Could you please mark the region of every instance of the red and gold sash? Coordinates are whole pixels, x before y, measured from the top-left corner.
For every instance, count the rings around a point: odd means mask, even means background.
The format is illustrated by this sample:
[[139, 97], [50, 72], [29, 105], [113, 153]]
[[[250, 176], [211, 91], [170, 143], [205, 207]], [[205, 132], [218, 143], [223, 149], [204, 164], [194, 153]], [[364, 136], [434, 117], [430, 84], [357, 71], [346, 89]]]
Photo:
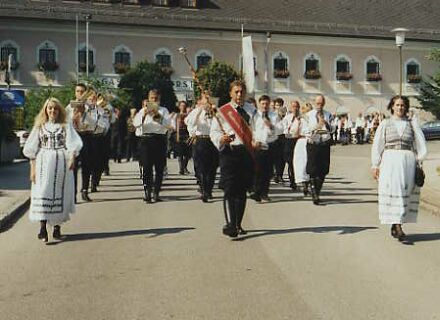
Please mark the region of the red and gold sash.
[[249, 126], [246, 122], [242, 117], [230, 103], [228, 103], [219, 108], [219, 112], [222, 116], [224, 120], [228, 123], [235, 133], [238, 136], [249, 151], [252, 155], [253, 150], [252, 143], [252, 132]]

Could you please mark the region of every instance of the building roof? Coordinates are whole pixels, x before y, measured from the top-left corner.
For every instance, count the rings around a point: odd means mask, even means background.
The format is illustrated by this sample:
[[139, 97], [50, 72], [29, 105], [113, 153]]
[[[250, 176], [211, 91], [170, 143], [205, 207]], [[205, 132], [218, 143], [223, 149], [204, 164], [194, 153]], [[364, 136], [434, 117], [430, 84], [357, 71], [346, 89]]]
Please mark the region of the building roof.
[[440, 41], [440, 1], [436, 0], [273, 0], [200, 0], [200, 9], [190, 9], [174, 6], [168, 8], [153, 6], [150, 1], [141, 1], [141, 5], [131, 5], [119, 3], [103, 3], [99, 1], [33, 0], [1, 0], [0, 5], [0, 17], [47, 19], [74, 20], [76, 14], [92, 14], [94, 23], [106, 23], [130, 25], [137, 25], [219, 30], [239, 30], [242, 23], [248, 32], [263, 32], [355, 37], [382, 38], [393, 38], [392, 29], [399, 27], [409, 28], [408, 39], [424, 41]]

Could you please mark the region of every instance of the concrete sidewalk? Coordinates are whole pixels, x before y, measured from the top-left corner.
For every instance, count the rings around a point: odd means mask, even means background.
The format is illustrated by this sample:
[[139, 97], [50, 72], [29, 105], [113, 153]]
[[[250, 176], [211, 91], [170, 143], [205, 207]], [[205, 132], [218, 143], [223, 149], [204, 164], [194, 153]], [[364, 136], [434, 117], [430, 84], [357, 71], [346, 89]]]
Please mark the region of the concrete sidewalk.
[[8, 224], [15, 219], [28, 208], [30, 200], [29, 162], [26, 160], [19, 160], [11, 164], [0, 166], [0, 231], [7, 227]]
[[434, 214], [439, 215], [440, 217], [440, 174], [437, 170], [440, 166], [440, 153], [435, 153], [429, 154], [423, 165], [426, 178], [425, 179], [425, 184], [421, 191], [421, 206]]

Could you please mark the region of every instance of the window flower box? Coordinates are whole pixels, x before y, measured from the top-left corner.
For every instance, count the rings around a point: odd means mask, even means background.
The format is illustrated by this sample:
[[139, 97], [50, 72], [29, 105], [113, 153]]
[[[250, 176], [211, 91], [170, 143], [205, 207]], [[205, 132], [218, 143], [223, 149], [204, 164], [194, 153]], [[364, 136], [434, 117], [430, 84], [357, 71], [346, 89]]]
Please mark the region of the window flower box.
[[113, 66], [116, 74], [124, 74], [130, 69], [130, 65], [123, 63], [115, 63]]
[[288, 70], [282, 70], [278, 69], [280, 70], [274, 70], [274, 78], [287, 78], [291, 75], [290, 74]]
[[353, 77], [353, 75], [349, 72], [337, 72], [336, 75], [336, 79], [339, 81], [348, 81], [352, 79]]
[[174, 71], [172, 67], [170, 66], [162, 66], [161, 68], [163, 73], [168, 76], [172, 76], [170, 75], [173, 74]]
[[[4, 71], [7, 70], [8, 62], [6, 61], [1, 61], [0, 64], [0, 70]], [[17, 70], [20, 64], [17, 62], [13, 62], [11, 65], [11, 70], [13, 71]]]
[[[86, 72], [86, 63], [80, 63], [79, 66], [79, 71], [82, 72]], [[89, 64], [88, 68], [89, 73], [93, 73], [95, 69], [96, 66], [92, 64]]]
[[321, 74], [320, 74], [319, 70], [306, 70], [305, 75], [304, 73], [304, 78], [310, 80], [316, 80], [321, 78]]
[[368, 74], [367, 75], [367, 81], [374, 82], [378, 82], [382, 80], [382, 78], [381, 74], [377, 73], [370, 73]]
[[52, 72], [56, 71], [59, 67], [59, 65], [55, 62], [44, 62], [42, 63], [38, 63], [37, 67], [38, 67], [39, 70], [43, 72]]
[[410, 83], [420, 83], [422, 79], [422, 76], [418, 74], [408, 74], [407, 77], [407, 82]]

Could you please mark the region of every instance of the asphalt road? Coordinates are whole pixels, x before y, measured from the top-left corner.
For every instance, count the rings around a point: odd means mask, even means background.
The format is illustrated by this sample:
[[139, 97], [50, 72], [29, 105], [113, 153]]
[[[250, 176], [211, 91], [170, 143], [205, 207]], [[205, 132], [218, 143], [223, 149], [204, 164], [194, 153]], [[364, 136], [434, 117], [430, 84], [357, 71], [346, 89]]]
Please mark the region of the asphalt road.
[[[323, 188], [323, 206], [315, 206], [299, 193], [292, 193], [285, 187], [273, 185], [272, 203], [257, 204], [249, 200], [244, 225], [250, 232], [234, 242], [220, 233], [223, 222], [221, 194], [218, 190], [212, 203], [204, 204], [198, 199], [193, 177], [173, 174], [177, 172], [175, 159], [169, 163], [170, 175], [165, 182], [162, 203], [148, 205], [141, 201], [142, 192], [135, 163], [111, 164], [111, 176], [104, 178], [98, 193], [92, 194], [93, 203], [80, 203], [71, 221], [63, 227], [65, 241], [45, 244], [36, 239], [39, 225], [31, 224], [25, 216], [10, 230], [0, 234], [0, 319], [136, 320], [153, 319], [356, 319], [440, 319], [439, 289], [440, 285], [440, 219], [421, 210], [418, 224], [403, 226], [411, 241], [403, 245], [390, 237], [388, 226], [378, 225], [376, 183], [369, 177], [369, 146], [348, 146], [333, 148], [331, 172]], [[440, 144], [434, 143], [434, 149], [440, 150]]]

